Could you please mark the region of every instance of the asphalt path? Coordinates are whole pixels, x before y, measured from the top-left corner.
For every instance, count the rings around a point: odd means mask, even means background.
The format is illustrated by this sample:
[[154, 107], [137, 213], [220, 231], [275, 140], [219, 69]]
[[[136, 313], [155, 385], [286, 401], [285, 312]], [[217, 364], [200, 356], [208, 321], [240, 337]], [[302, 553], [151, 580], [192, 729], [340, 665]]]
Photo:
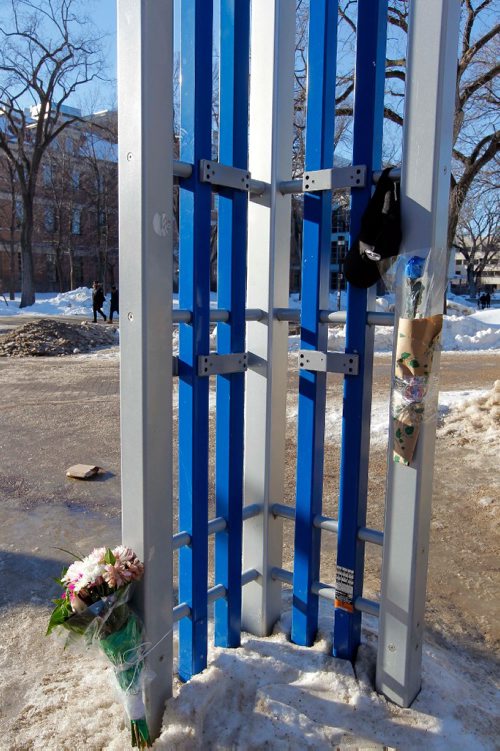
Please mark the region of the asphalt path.
[[[116, 347], [93, 355], [29, 358], [0, 358], [0, 549], [13, 557], [12, 575], [17, 577], [21, 559], [28, 568], [35, 559], [43, 558], [54, 576], [54, 560], [62, 562], [68, 558], [54, 548], [78, 549], [84, 552], [106, 539], [111, 544], [120, 540], [120, 493], [119, 353]], [[439, 439], [436, 444], [436, 454], [428, 597], [428, 610], [434, 627], [458, 640], [474, 640], [482, 650], [498, 646], [500, 634], [499, 580], [494, 551], [498, 549], [498, 501], [500, 486], [498, 464], [483, 456], [480, 441], [465, 446]], [[500, 376], [500, 353], [441, 353], [440, 389], [446, 391], [490, 389]], [[368, 526], [383, 528], [386, 452], [378, 447], [370, 457]], [[329, 445], [325, 453], [324, 514], [335, 515], [339, 468], [338, 446]], [[294, 504], [296, 455], [295, 431], [289, 428], [286, 438], [286, 462], [284, 502]], [[375, 356], [373, 391], [375, 399], [389, 399], [391, 363], [390, 356]], [[380, 552], [368, 551], [365, 596], [377, 597], [379, 586]], [[75, 463], [98, 464], [104, 472], [88, 483], [66, 477], [66, 469]], [[326, 536], [322, 550], [322, 581], [334, 582], [335, 540]], [[293, 525], [285, 524], [283, 566], [293, 567]], [[342, 399], [341, 376], [331, 376], [328, 383], [328, 399]], [[293, 403], [297, 385], [296, 356], [290, 355], [289, 394]], [[214, 515], [213, 456], [211, 463], [210, 515]], [[483, 508], [477, 503], [483, 498], [496, 498], [496, 505]]]

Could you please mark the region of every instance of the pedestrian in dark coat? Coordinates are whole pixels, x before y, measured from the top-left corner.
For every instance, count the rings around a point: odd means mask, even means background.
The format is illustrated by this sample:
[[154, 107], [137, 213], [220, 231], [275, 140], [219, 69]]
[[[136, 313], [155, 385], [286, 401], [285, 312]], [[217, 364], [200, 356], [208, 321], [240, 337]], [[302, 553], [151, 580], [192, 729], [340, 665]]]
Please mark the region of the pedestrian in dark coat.
[[102, 287], [97, 280], [93, 282], [92, 295], [93, 319], [94, 323], [98, 322], [97, 321], [97, 313], [99, 313], [105, 321], [107, 320], [105, 315], [102, 309], [105, 299], [104, 293]]
[[119, 293], [116, 285], [112, 285], [111, 290], [111, 294], [109, 316], [109, 323], [112, 323], [113, 317], [113, 313], [119, 313]]

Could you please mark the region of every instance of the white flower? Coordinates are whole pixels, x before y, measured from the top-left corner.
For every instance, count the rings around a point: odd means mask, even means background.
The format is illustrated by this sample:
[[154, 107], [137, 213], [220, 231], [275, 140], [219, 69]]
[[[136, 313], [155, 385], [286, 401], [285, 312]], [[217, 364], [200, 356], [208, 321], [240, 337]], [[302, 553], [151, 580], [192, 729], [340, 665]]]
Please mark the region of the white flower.
[[75, 561], [69, 568], [62, 580], [75, 594], [84, 588], [88, 588], [100, 583], [105, 570], [105, 566], [104, 557], [106, 550], [105, 548], [97, 548], [93, 552], [80, 561]]

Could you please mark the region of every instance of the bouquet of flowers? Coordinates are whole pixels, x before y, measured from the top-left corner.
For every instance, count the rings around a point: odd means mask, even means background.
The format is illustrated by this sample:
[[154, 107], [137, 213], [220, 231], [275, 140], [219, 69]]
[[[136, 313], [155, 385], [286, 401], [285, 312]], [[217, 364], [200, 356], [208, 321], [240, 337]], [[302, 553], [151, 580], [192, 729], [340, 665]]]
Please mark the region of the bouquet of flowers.
[[429, 315], [428, 304], [430, 279], [426, 267], [426, 259], [418, 256], [411, 256], [405, 264], [402, 285], [401, 316], [398, 321], [397, 332], [395, 366], [393, 378], [392, 418], [394, 427], [393, 434], [393, 461], [409, 465], [413, 457], [419, 434], [421, 424], [424, 419], [427, 398], [431, 381], [434, 352], [438, 346], [442, 325], [442, 315]]
[[143, 576], [144, 566], [131, 549], [123, 546], [112, 549], [103, 547], [94, 549], [87, 557], [79, 558], [64, 571], [58, 583], [65, 589], [60, 598], [54, 600], [55, 606], [50, 618], [47, 635], [55, 629], [64, 629], [69, 639], [83, 637], [88, 645], [97, 643], [112, 664], [120, 693], [130, 721], [132, 746], [143, 748], [151, 746], [142, 694], [144, 678], [144, 652], [142, 623], [128, 605], [133, 584]]

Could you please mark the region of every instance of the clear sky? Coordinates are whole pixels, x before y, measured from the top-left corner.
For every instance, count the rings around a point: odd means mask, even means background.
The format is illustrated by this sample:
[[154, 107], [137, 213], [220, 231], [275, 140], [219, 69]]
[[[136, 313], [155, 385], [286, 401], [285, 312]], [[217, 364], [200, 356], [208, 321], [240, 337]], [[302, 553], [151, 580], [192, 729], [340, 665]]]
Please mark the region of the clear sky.
[[[116, 30], [117, 4], [116, 0], [89, 0], [87, 11], [98, 29], [103, 33], [110, 35], [105, 44], [106, 56], [109, 69], [108, 76], [116, 80]], [[98, 109], [116, 105], [116, 94], [113, 86], [109, 84], [105, 85], [101, 84], [97, 89], [99, 105]], [[174, 0], [174, 49], [180, 49], [180, 0]], [[218, 2], [214, 2], [214, 29], [218, 29], [220, 11]], [[214, 36], [214, 46], [218, 48], [218, 35], [217, 32]]]
[[96, 102], [95, 110], [103, 109], [116, 106], [116, 4], [116, 0], [90, 0], [86, 10], [100, 32], [107, 35], [104, 46], [108, 70], [107, 74], [110, 79], [113, 79], [113, 83], [106, 84], [100, 83], [94, 87], [93, 97]]

